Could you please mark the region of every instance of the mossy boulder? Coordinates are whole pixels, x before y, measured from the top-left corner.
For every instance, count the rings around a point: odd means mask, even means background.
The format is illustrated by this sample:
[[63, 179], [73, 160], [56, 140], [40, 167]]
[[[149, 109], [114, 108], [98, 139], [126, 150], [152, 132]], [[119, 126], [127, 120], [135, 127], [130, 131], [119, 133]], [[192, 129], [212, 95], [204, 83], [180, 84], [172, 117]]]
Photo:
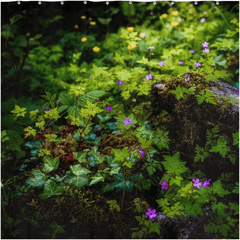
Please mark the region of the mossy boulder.
[[[180, 152], [181, 160], [186, 161], [186, 166], [193, 171], [200, 170], [206, 173], [207, 178], [213, 181], [217, 180], [220, 176], [222, 172], [234, 172], [232, 181], [238, 181], [239, 158], [238, 145], [239, 117], [238, 105], [230, 103], [222, 99], [220, 100], [218, 97], [226, 96], [230, 89], [224, 95], [224, 90], [227, 86], [216, 84], [213, 86], [219, 90], [211, 88], [213, 83], [205, 82], [206, 75], [192, 72], [186, 72], [185, 74], [169, 79], [163, 79], [157, 84], [153, 84], [151, 93], [153, 97], [152, 104], [153, 112], [152, 116], [155, 120], [156, 127], [169, 132], [169, 137], [172, 141], [171, 146], [172, 151]], [[234, 87], [232, 97], [237, 97], [237, 91]], [[190, 78], [190, 83], [186, 80]], [[172, 92], [177, 89], [177, 93]]]

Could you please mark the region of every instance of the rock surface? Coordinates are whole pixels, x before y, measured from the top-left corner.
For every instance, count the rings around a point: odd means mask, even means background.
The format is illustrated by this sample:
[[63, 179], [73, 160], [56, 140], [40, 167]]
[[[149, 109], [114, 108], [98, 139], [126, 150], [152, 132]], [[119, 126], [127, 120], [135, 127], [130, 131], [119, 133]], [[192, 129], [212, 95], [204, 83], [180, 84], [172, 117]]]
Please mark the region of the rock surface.
[[[169, 238], [178, 239], [221, 239], [225, 237], [222, 234], [218, 232], [216, 233], [204, 232], [205, 227], [211, 222], [213, 222], [210, 218], [212, 213], [215, 214], [215, 212], [213, 213], [211, 209], [211, 207], [207, 206], [203, 208], [204, 216], [194, 216], [190, 219], [188, 220], [185, 213], [182, 210], [183, 217], [183, 221], [182, 221], [175, 217], [172, 219], [163, 214], [163, 212], [159, 212], [157, 213], [157, 217], [151, 220], [151, 221], [164, 222], [164, 223], [161, 228], [160, 232], [159, 239], [171, 239]], [[229, 209], [229, 213], [233, 214], [234, 212], [233, 210]], [[239, 229], [239, 224], [237, 224], [237, 229]], [[234, 232], [230, 232], [231, 235]]]

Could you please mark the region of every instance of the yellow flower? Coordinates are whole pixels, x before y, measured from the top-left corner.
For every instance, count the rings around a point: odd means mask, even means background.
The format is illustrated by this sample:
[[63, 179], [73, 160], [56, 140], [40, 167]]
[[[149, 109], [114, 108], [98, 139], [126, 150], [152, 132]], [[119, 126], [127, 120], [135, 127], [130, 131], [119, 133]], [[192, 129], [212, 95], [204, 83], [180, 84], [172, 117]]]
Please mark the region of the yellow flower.
[[99, 52], [100, 50], [100, 48], [96, 46], [95, 47], [94, 46], [92, 50], [95, 52]]
[[178, 15], [178, 11], [174, 11], [170, 13], [172, 14], [170, 15], [174, 15], [174, 16]]
[[127, 49], [128, 48], [130, 50], [136, 47], [136, 44], [132, 44], [134, 45], [128, 45]]
[[129, 32], [133, 32], [134, 31], [134, 27], [128, 27], [127, 29]]
[[79, 27], [76, 23], [74, 27], [76, 29], [78, 29]]
[[177, 22], [171, 22], [172, 26], [176, 26], [180, 23]]
[[96, 22], [95, 21], [91, 21], [90, 24], [91, 25], [96, 25]]
[[82, 42], [86, 42], [87, 40], [86, 36], [85, 38], [84, 36], [81, 40]]
[[146, 33], [142, 33], [138, 36], [142, 38], [143, 34], [144, 34]]
[[167, 14], [165, 13], [160, 16], [163, 18], [167, 18]]
[[92, 19], [90, 16], [89, 20], [91, 21]]
[[86, 19], [86, 16], [81, 16], [81, 19]]

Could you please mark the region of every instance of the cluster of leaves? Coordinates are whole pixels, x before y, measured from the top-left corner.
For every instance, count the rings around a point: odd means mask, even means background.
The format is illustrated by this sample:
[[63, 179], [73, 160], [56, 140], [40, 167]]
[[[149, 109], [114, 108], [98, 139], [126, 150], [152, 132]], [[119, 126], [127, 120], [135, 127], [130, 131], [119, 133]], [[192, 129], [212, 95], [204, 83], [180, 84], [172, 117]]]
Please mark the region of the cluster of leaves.
[[[186, 16], [176, 31], [173, 26], [166, 25], [176, 19], [169, 14], [176, 9], [168, 8], [169, 18], [165, 20], [161, 15], [152, 27], [147, 27], [148, 23], [136, 27], [133, 33], [121, 27], [117, 34], [113, 33], [106, 37], [101, 43], [96, 41], [95, 37], [81, 33], [68, 33], [60, 40], [61, 44], [48, 47], [39, 46], [31, 50], [31, 46], [40, 45], [38, 39], [42, 36], [38, 34], [32, 39], [30, 35], [15, 37], [16, 29], [7, 25], [3, 26], [2, 35], [6, 39], [5, 48], [11, 46], [11, 51], [4, 50], [3, 57], [8, 60], [4, 63], [8, 69], [13, 59], [18, 67], [14, 66], [7, 74], [7, 79], [16, 77], [19, 72], [20, 78], [17, 86], [21, 85], [22, 74], [23, 70], [31, 70], [33, 76], [27, 76], [26, 81], [29, 85], [31, 90], [48, 90], [42, 96], [46, 101], [42, 108], [33, 104], [22, 104], [13, 98], [4, 103], [2, 109], [4, 116], [2, 120], [2, 157], [5, 161], [13, 155], [23, 158], [26, 154], [22, 146], [30, 147], [32, 157], [43, 157], [43, 168], [33, 170], [22, 189], [28, 192], [34, 188], [43, 189], [39, 197], [44, 198], [62, 194], [67, 185], [71, 184], [79, 188], [85, 186], [100, 185], [103, 193], [114, 190], [126, 192], [132, 192], [134, 185], [138, 190], [149, 189], [152, 183], [151, 179], [157, 179], [154, 173], [158, 170], [167, 170], [160, 182], [165, 178], [170, 187], [162, 199], [156, 200], [166, 215], [172, 218], [177, 215], [180, 219], [182, 209], [191, 216], [203, 215], [202, 208], [205, 203], [216, 200], [215, 194], [220, 197], [231, 193], [222, 187], [220, 179], [213, 183], [211, 187], [194, 189], [191, 182], [185, 179], [185, 175], [188, 170], [180, 159], [178, 152], [173, 155], [164, 155], [165, 163], [153, 158], [153, 154], [169, 148], [168, 132], [158, 129], [154, 132], [146, 128], [145, 123], [148, 117], [141, 106], [139, 111], [143, 116], [139, 117], [131, 112], [131, 106], [140, 102], [135, 99], [148, 98], [151, 90], [151, 84], [172, 75], [177, 75], [193, 69], [193, 63], [199, 61], [203, 63], [203, 68], [195, 70], [209, 75], [206, 80], [229, 79], [233, 73], [226, 73], [227, 63], [225, 59], [228, 54], [236, 53], [239, 48], [236, 36], [239, 30], [228, 30], [220, 38], [215, 36], [222, 32], [221, 22], [215, 19], [215, 8], [208, 9], [208, 24], [201, 25], [192, 15], [197, 14], [196, 9], [188, 7], [188, 3], [183, 3], [177, 14]], [[99, 119], [102, 127], [116, 130], [112, 122], [104, 123], [109, 120], [111, 115], [115, 117], [118, 130], [126, 132], [126, 137], [132, 135], [136, 136], [146, 155], [142, 170], [147, 170], [143, 173], [135, 171], [140, 158], [137, 150], [129, 155], [129, 148], [119, 149], [112, 149], [114, 156], [101, 156], [96, 146], [86, 153], [79, 151], [82, 138], [87, 142], [91, 140], [100, 141], [93, 133], [93, 120]], [[223, 157], [228, 157], [234, 165], [236, 160], [235, 156], [228, 154], [227, 140], [222, 136], [218, 136], [218, 128], [213, 128], [212, 133], [208, 131], [205, 149], [196, 145], [196, 154], [194, 161], [201, 161], [210, 156], [209, 152], [219, 153]], [[144, 215], [136, 217], [139, 223], [146, 226], [132, 236], [145, 237], [152, 232], [159, 233], [159, 223], [152, 223], [144, 219]], [[83, 50], [89, 51], [97, 44], [101, 44], [102, 50], [97, 58], [89, 64], [80, 60]], [[195, 94], [196, 86], [188, 89], [178, 86], [175, 90], [169, 91], [176, 95], [177, 100], [184, 99]], [[204, 102], [216, 104], [212, 93], [203, 90], [195, 95], [199, 105]], [[235, 220], [227, 216], [228, 225], [224, 226], [222, 231], [218, 225], [208, 226], [206, 230], [220, 231], [226, 237], [230, 226], [234, 227]], [[205, 41], [207, 35], [212, 48], [210, 54], [204, 55], [200, 50], [201, 43]], [[229, 206], [212, 203], [213, 209], [217, 210], [218, 215], [225, 218], [224, 211]], [[131, 4], [130, 11], [125, 11], [129, 3], [123, 3], [122, 8], [129, 18], [136, 9]], [[148, 46], [154, 46], [157, 54], [152, 58], [148, 59]], [[111, 210], [122, 210], [116, 201], [108, 201]], [[110, 105], [114, 106], [108, 117], [104, 115], [105, 107]], [[147, 66], [154, 77], [153, 81], [146, 81], [146, 75], [148, 71]], [[60, 177], [56, 172], [70, 166], [70, 170]], [[72, 63], [62, 64], [61, 59], [72, 57]], [[233, 145], [238, 144], [238, 132], [233, 134]], [[127, 117], [131, 119], [131, 125], [125, 126], [123, 122]], [[12, 26], [21, 16], [12, 17], [10, 22]], [[143, 31], [149, 36], [143, 39], [137, 36]], [[59, 124], [64, 115], [69, 125]], [[166, 60], [164, 67], [157, 64], [161, 58]], [[101, 24], [109, 24], [110, 20], [100, 19]], [[79, 41], [82, 37], [88, 37], [86, 44]], [[100, 108], [94, 102], [102, 97]], [[189, 49], [194, 49], [196, 54], [189, 56]], [[77, 48], [75, 52], [66, 49], [75, 47], [77, 41]], [[128, 50], [127, 45], [136, 45], [134, 49]], [[179, 60], [184, 60], [184, 66], [179, 66]], [[231, 23], [237, 26], [237, 20], [232, 19]], [[193, 21], [191, 27], [187, 27], [189, 21]], [[231, 209], [237, 209], [234, 204], [230, 205]], [[15, 42], [9, 42], [10, 38], [15, 38]], [[58, 90], [66, 89], [58, 95]], [[237, 193], [237, 187], [234, 188], [233, 193]], [[117, 83], [121, 78], [122, 86]], [[112, 39], [116, 39], [115, 43], [110, 43]], [[23, 133], [28, 142], [24, 142]], [[75, 161], [75, 165], [70, 165], [71, 161]], [[147, 11], [154, 8], [148, 6]], [[53, 94], [48, 93], [50, 87]], [[71, 78], [76, 80], [73, 85]], [[151, 18], [156, 20], [156, 15]], [[155, 31], [159, 27], [161, 31]]]
[[[207, 139], [205, 147], [203, 148], [198, 145], [196, 145], [196, 156], [194, 157], [194, 161], [196, 162], [200, 160], [203, 162], [206, 157], [210, 157], [211, 156], [210, 152], [218, 153], [223, 157], [225, 158], [227, 156], [234, 165], [236, 161], [236, 157], [232, 154], [228, 154], [230, 150], [227, 146], [227, 140], [224, 136], [220, 136], [218, 135], [219, 131], [219, 128], [217, 124], [211, 131], [207, 130]], [[232, 134], [233, 136], [233, 145], [238, 145], [239, 143], [239, 131], [237, 132]]]

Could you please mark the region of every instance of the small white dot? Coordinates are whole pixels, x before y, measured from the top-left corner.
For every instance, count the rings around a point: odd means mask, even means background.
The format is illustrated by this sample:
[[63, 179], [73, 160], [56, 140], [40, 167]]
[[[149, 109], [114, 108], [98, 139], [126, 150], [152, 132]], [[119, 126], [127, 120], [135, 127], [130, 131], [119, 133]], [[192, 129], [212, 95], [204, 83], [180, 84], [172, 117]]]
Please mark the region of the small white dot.
[[156, 2], [153, 2], [153, 5], [156, 5]]
[[174, 5], [174, 2], [171, 2], [171, 5]]
[[217, 0], [216, 4], [219, 5], [219, 2]]
[[61, 1], [60, 4], [63, 5], [64, 3], [65, 2]]
[[84, 4], [87, 4], [86, 0], [85, 2], [84, 0]]
[[39, 1], [38, 4], [41, 5], [41, 1]]
[[17, 3], [19, 6], [21, 2], [19, 1]]
[[196, 6], [198, 4], [196, 0], [194, 3]]
[[132, 1], [129, 1], [129, 4], [132, 4]]
[[106, 5], [109, 5], [109, 1], [108, 2], [107, 0]]

